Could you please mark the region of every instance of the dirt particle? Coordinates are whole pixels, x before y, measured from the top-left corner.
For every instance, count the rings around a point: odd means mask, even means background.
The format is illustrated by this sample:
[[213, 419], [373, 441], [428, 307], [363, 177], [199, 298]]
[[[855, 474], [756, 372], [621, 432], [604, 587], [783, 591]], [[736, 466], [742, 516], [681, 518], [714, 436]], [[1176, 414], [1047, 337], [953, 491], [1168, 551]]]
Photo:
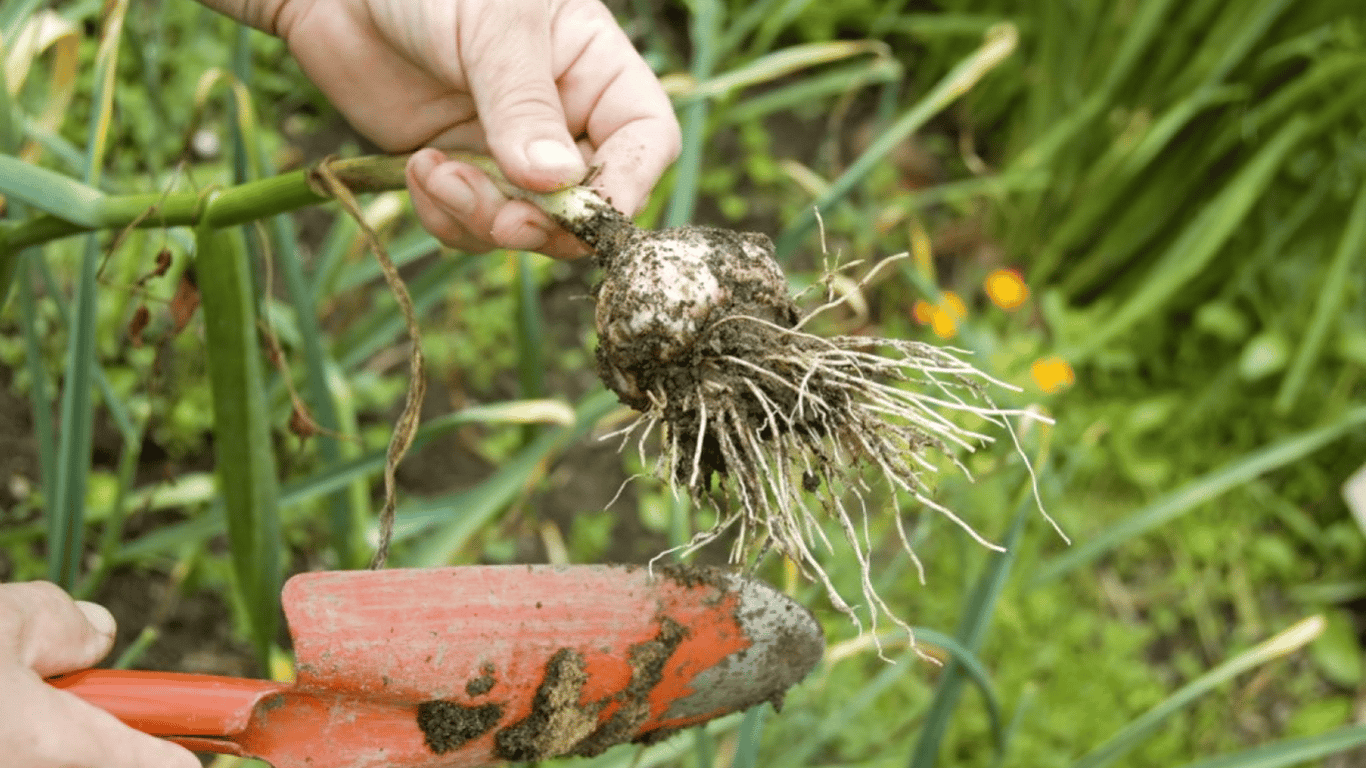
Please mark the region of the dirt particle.
[[720, 568], [699, 566], [682, 563], [659, 565], [655, 570], [664, 577], [687, 589], [691, 589], [701, 586], [709, 586], [723, 592], [733, 589], [734, 585], [726, 571]]
[[465, 690], [470, 697], [476, 697], [488, 693], [494, 686], [496, 681], [494, 676], [495, 668], [491, 663], [485, 663], [481, 669], [481, 675], [471, 679], [466, 683]]
[[464, 705], [451, 701], [433, 700], [420, 703], [417, 710], [417, 724], [424, 734], [426, 745], [434, 754], [442, 754], [456, 749], [487, 732], [494, 727], [502, 716], [502, 706], [495, 703], [473, 706]]
[[495, 738], [494, 756], [507, 761], [535, 761], [567, 753], [592, 732], [597, 724], [597, 717], [603, 706], [602, 702], [586, 705], [578, 704], [587, 678], [586, 663], [582, 653], [563, 647], [547, 662], [543, 679], [533, 699], [531, 711], [525, 718], [499, 731]]
[[626, 244], [637, 230], [629, 218], [605, 202], [588, 201], [589, 211], [587, 216], [581, 219], [572, 221], [556, 217], [557, 222], [581, 240], [594, 248], [600, 265], [609, 262], [626, 247]]

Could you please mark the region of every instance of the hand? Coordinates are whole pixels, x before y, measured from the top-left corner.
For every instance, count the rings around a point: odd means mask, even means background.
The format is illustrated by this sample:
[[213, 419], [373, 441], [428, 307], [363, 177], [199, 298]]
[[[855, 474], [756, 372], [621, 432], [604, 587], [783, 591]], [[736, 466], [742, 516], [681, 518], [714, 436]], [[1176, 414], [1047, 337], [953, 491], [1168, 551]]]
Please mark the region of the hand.
[[[559, 258], [585, 255], [588, 249], [528, 202], [507, 199], [474, 167], [447, 159], [442, 150], [463, 149], [489, 153], [512, 183], [533, 191], [550, 191], [583, 181], [591, 165], [601, 168], [592, 185], [623, 212], [635, 215], [667, 166], [677, 157], [680, 139], [676, 117], [660, 84], [600, 0], [263, 0], [266, 7], [248, 19], [283, 37], [302, 68], [357, 129], [389, 152], [431, 147], [416, 154], [408, 164], [408, 184], [418, 217], [426, 228], [451, 247], [478, 252], [498, 247], [539, 251]], [[220, 7], [235, 0], [209, 0]]]
[[0, 751], [5, 765], [17, 768], [199, 768], [200, 764], [193, 754], [178, 745], [135, 731], [110, 714], [65, 691], [47, 685], [42, 678], [93, 666], [109, 652], [114, 641], [115, 621], [108, 611], [97, 604], [75, 601], [50, 582], [0, 584], [0, 708]]

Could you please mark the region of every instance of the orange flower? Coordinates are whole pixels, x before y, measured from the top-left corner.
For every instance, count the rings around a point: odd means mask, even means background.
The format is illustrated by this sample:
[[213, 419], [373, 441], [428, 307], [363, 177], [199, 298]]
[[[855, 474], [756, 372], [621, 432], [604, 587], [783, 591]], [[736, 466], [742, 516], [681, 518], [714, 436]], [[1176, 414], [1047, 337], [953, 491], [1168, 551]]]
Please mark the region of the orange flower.
[[1053, 356], [1035, 361], [1031, 366], [1031, 373], [1034, 380], [1041, 390], [1050, 394], [1058, 392], [1071, 386], [1075, 381], [1075, 372], [1068, 363], [1060, 357]]
[[956, 335], [957, 322], [966, 317], [966, 306], [960, 297], [954, 292], [946, 291], [941, 294], [941, 299], [938, 305], [932, 305], [925, 301], [919, 299], [913, 304], [912, 312], [914, 319], [922, 325], [930, 325], [933, 332], [941, 338], [948, 339]]
[[987, 294], [994, 304], [1003, 309], [1012, 311], [1020, 307], [1029, 297], [1029, 289], [1019, 272], [1013, 269], [1002, 269], [993, 270], [984, 280], [984, 288]]

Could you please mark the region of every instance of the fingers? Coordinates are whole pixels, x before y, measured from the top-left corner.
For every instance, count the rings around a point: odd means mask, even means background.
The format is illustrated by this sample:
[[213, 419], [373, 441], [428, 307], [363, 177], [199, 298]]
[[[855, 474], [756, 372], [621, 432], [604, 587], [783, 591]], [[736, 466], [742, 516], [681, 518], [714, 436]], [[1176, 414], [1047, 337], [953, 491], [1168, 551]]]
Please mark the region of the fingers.
[[13, 660], [43, 677], [93, 666], [109, 652], [114, 641], [115, 621], [107, 610], [95, 604], [75, 601], [57, 586], [48, 581], [0, 585], [0, 661]]
[[570, 124], [582, 126], [595, 150], [591, 161], [602, 169], [592, 184], [619, 209], [631, 216], [640, 211], [659, 178], [678, 155], [681, 141], [679, 125], [670, 100], [652, 71], [635, 50], [608, 10], [598, 0], [574, 0], [569, 10], [557, 15], [556, 35], [584, 35], [582, 47], [558, 80]]
[[92, 666], [107, 654], [114, 640], [115, 620], [105, 608], [92, 603], [77, 601], [50, 582], [0, 584], [0, 700], [0, 762], [31, 768], [198, 768], [200, 762], [186, 749], [131, 729], [111, 715], [66, 692], [47, 685], [41, 678]]
[[189, 751], [175, 744], [137, 731], [125, 725], [112, 715], [67, 692], [48, 686], [31, 671], [13, 665], [0, 668], [0, 689], [6, 693], [0, 701], [0, 749], [5, 753], [4, 762], [29, 768], [199, 768], [200, 762]]
[[542, 212], [524, 201], [507, 199], [480, 170], [463, 163], [449, 160], [438, 150], [426, 149], [414, 154], [407, 165], [407, 179], [415, 210], [423, 226], [446, 245], [466, 252], [481, 253], [497, 248], [537, 251], [556, 258], [576, 258], [587, 254], [588, 250], [582, 243], [556, 225]]
[[567, 127], [559, 90], [555, 81], [550, 23], [551, 11], [549, 0], [505, 0], [468, 7], [459, 25], [460, 59], [492, 155], [508, 178], [517, 186], [536, 191], [549, 191], [579, 182], [587, 173], [587, 166], [578, 152]]

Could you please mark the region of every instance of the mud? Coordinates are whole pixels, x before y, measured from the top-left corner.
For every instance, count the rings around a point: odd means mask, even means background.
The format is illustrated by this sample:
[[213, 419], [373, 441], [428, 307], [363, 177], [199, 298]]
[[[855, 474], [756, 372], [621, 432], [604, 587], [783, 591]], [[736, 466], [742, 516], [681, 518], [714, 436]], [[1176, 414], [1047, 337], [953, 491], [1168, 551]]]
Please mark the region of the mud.
[[433, 753], [442, 754], [459, 748], [471, 740], [483, 735], [495, 726], [503, 714], [501, 705], [493, 703], [476, 706], [469, 706], [449, 701], [433, 700], [419, 703], [417, 713], [417, 722], [424, 735], [426, 744]]
[[638, 230], [629, 218], [608, 204], [595, 202], [590, 205], [590, 213], [585, 219], [572, 221], [556, 217], [557, 222], [581, 240], [595, 249], [597, 264], [604, 267], [614, 261], [616, 256], [624, 250], [632, 237]]
[[481, 669], [481, 675], [471, 679], [466, 683], [465, 690], [468, 695], [472, 698], [486, 694], [494, 687], [496, 680], [494, 676], [495, 668], [491, 663], [485, 663]]
[[499, 731], [495, 738], [494, 756], [507, 761], [535, 761], [567, 753], [594, 730], [602, 704], [579, 705], [582, 690], [587, 680], [584, 656], [571, 649], [565, 648], [556, 652], [546, 664], [544, 677], [533, 699], [531, 712], [527, 717]]
[[690, 589], [702, 586], [710, 586], [723, 593], [734, 588], [733, 579], [725, 569], [715, 567], [697, 566], [684, 563], [672, 563], [655, 567], [654, 571], [661, 576], [685, 588]]
[[[663, 737], [637, 733], [650, 716], [649, 695], [662, 678], [664, 667], [687, 634], [686, 627], [667, 617], [661, 617], [659, 633], [652, 639], [632, 646], [627, 653], [632, 673], [627, 686], [612, 696], [587, 704], [579, 704], [584, 685], [587, 681], [584, 658], [580, 653], [567, 648], [559, 650], [546, 665], [544, 678], [534, 697], [531, 712], [526, 718], [499, 731], [495, 738], [494, 756], [508, 761], [535, 761], [563, 755], [596, 756], [611, 746], [633, 740], [651, 743]], [[620, 704], [612, 716], [599, 725], [598, 715], [611, 703]]]
[[660, 633], [652, 640], [633, 645], [629, 651], [629, 661], [632, 671], [630, 683], [610, 700], [621, 701], [620, 706], [607, 721], [574, 747], [571, 754], [582, 756], [594, 756], [617, 744], [650, 736], [636, 736], [640, 728], [650, 717], [649, 695], [662, 678], [664, 667], [687, 634], [686, 627], [667, 617], [662, 617]]

